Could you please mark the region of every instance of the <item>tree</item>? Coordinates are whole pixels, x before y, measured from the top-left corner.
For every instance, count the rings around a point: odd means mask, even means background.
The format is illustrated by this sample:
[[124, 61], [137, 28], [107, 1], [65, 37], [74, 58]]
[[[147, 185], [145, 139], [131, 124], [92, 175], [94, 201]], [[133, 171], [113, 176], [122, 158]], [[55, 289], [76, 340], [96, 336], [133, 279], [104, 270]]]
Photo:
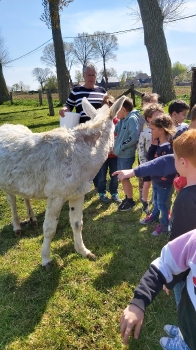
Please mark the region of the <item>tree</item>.
[[[72, 65], [76, 63], [75, 57], [73, 49], [73, 43], [69, 43], [63, 42], [63, 46], [64, 50], [66, 64], [69, 74], [69, 79], [72, 84], [70, 72]], [[41, 56], [41, 61], [45, 63], [48, 66], [56, 67], [56, 63], [55, 54], [54, 45], [53, 43], [51, 44], [46, 45], [43, 51], [43, 56]]]
[[142, 20], [144, 31], [144, 42], [146, 46], [149, 58], [153, 88], [153, 92], [155, 92], [159, 94], [161, 98], [162, 102], [166, 103], [171, 100], [175, 99], [175, 94], [172, 76], [171, 63], [170, 58], [168, 52], [167, 45], [164, 33], [163, 27], [163, 23], [164, 17], [161, 9], [158, 0], [148, 0], [150, 1], [137, 0], [139, 5]]
[[[183, 5], [188, 1], [186, 0], [157, 0], [158, 2], [158, 4], [161, 9], [164, 20], [164, 23], [168, 23], [181, 17], [182, 15], [182, 5]], [[131, 12], [130, 16], [136, 20], [136, 21], [141, 20], [141, 14], [136, 0], [133, 0], [130, 2], [137, 6], [131, 7], [128, 8], [132, 11]]]
[[76, 70], [75, 73], [75, 80], [78, 84], [81, 80], [82, 82], [84, 78], [83, 77], [82, 71], [81, 73], [79, 70]]
[[81, 63], [84, 68], [85, 64], [93, 58], [94, 58], [94, 51], [92, 39], [92, 35], [91, 37], [88, 33], [84, 33], [84, 31], [82, 34], [78, 34], [76, 38], [74, 38], [73, 48], [74, 50], [75, 58], [77, 62], [77, 63]]
[[[117, 71], [113, 68], [111, 67], [112, 68], [108, 68], [106, 69], [107, 77], [118, 77]], [[100, 78], [104, 76], [104, 69], [103, 69], [99, 72], [99, 76]]]
[[55, 92], [58, 88], [58, 84], [57, 77], [54, 75], [50, 76], [49, 79], [48, 77], [45, 85], [45, 89], [49, 89], [51, 92]]
[[94, 49], [94, 53], [96, 58], [102, 58], [103, 62], [103, 71], [106, 82], [106, 88], [107, 90], [108, 78], [106, 67], [106, 62], [110, 60], [115, 60], [117, 56], [113, 53], [118, 49], [118, 41], [117, 37], [113, 34], [109, 34], [105, 32], [100, 32], [98, 31], [93, 34], [93, 38], [92, 40]]
[[[47, 65], [50, 66], [56, 67], [55, 53], [54, 48], [54, 44], [50, 44], [46, 45], [43, 51], [43, 56], [41, 56], [41, 61]], [[73, 43], [69, 43], [63, 42], [63, 45], [65, 57], [66, 65], [69, 71], [71, 70], [72, 65], [76, 63], [73, 49]]]
[[32, 74], [41, 85], [42, 91], [43, 89], [43, 84], [46, 82], [49, 75], [50, 74], [52, 73], [50, 69], [48, 68], [42, 69], [44, 68], [34, 68], [32, 72]]
[[173, 78], [175, 78], [180, 75], [186, 75], [188, 68], [186, 65], [184, 65], [177, 61], [178, 62], [175, 62], [172, 66], [172, 72]]
[[9, 53], [5, 46], [5, 44], [4, 40], [0, 34], [0, 104], [2, 104], [4, 102], [9, 100], [9, 92], [7, 88], [3, 73], [3, 66], [5, 66], [10, 60]]
[[64, 8], [62, 7], [67, 6], [74, 0], [41, 0], [44, 8], [44, 12], [40, 18], [46, 23], [48, 27], [52, 29], [52, 34], [54, 46], [56, 65], [57, 77], [58, 83], [58, 87], [60, 103], [63, 104], [65, 103], [69, 94], [69, 73], [66, 65], [63, 44], [61, 29], [60, 22], [60, 17], [59, 12]]
[[17, 83], [16, 83], [12, 85], [12, 91], [16, 91], [20, 90], [20, 85]]

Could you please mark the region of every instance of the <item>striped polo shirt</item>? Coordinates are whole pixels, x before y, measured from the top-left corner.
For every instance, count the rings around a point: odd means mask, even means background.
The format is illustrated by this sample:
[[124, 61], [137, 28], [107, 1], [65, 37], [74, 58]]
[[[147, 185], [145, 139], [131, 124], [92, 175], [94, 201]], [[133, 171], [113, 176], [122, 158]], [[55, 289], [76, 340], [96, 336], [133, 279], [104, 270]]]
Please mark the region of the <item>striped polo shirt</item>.
[[77, 113], [81, 115], [80, 119], [80, 123], [84, 123], [88, 120], [90, 119], [85, 113], [82, 108], [82, 97], [86, 97], [88, 100], [93, 106], [96, 109], [100, 108], [102, 104], [103, 97], [107, 94], [105, 89], [102, 87], [96, 86], [92, 89], [88, 89], [83, 86], [76, 86], [78, 87], [74, 87], [69, 96], [66, 102], [65, 106], [66, 106], [72, 111], [75, 106], [76, 112]]

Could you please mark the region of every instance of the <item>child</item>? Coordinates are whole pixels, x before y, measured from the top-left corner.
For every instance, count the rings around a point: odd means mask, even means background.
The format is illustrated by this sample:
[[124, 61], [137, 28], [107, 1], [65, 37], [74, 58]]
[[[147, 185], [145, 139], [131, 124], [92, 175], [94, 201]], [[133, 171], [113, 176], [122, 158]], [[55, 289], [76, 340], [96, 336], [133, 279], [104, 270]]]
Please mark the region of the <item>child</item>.
[[[122, 202], [118, 195], [118, 180], [117, 175], [113, 177], [113, 176], [110, 175], [117, 169], [117, 158], [114, 154], [112, 149], [109, 154], [107, 159], [99, 171], [98, 176], [98, 191], [101, 202], [105, 204], [109, 204], [112, 198], [112, 200], [117, 203], [121, 203]], [[102, 105], [107, 104], [108, 106], [112, 106], [115, 101], [115, 98], [111, 95], [106, 95], [103, 99]], [[107, 174], [108, 168], [109, 170], [110, 176], [110, 180], [109, 189], [111, 195], [111, 199], [106, 196], [106, 192]], [[115, 126], [118, 122], [118, 118], [115, 117], [113, 120]]]
[[[153, 236], [158, 236], [164, 233], [168, 233], [168, 206], [167, 202], [171, 191], [174, 177], [173, 175], [169, 175], [166, 177], [158, 177], [152, 178], [153, 190], [153, 210], [151, 214], [144, 219], [140, 220], [140, 223], [145, 225], [154, 222], [158, 221], [160, 212], [161, 214], [160, 224], [157, 225], [152, 233]], [[151, 121], [150, 126], [152, 134], [152, 139], [155, 140], [159, 139], [159, 144], [157, 145], [157, 141], [153, 142], [148, 152], [147, 159], [150, 160], [164, 155], [173, 153], [172, 144], [172, 137], [175, 133], [175, 129], [172, 121], [169, 115], [163, 114]]]
[[[147, 105], [144, 108], [144, 113], [143, 115], [145, 120], [147, 124], [147, 126], [141, 133], [139, 137], [138, 148], [138, 153], [139, 163], [142, 164], [146, 162], [147, 162], [147, 153], [151, 145], [152, 137], [151, 130], [149, 126], [150, 121], [151, 121], [162, 112], [163, 115], [164, 111], [161, 105], [157, 103], [152, 103]], [[148, 203], [148, 192], [151, 184], [151, 180], [149, 176], [142, 178], [143, 181], [142, 196], [141, 200], [143, 205], [143, 211], [149, 214]]]
[[[159, 95], [155, 93], [142, 93], [141, 97], [142, 99], [141, 103], [143, 111], [147, 105], [151, 103], [153, 104], [157, 104], [158, 102]], [[141, 178], [139, 178], [139, 190], [140, 200], [142, 200], [142, 195], [143, 183], [143, 179]], [[139, 137], [141, 133], [141, 132], [145, 130], [148, 125], [147, 124], [145, 120], [144, 114], [143, 116], [143, 121], [142, 126], [139, 131]], [[139, 162], [140, 164], [140, 161]]]
[[[114, 153], [117, 157], [117, 168], [118, 170], [131, 168], [135, 160], [135, 154], [136, 146], [138, 139], [139, 122], [137, 114], [133, 109], [133, 102], [131, 98], [126, 97], [122, 107], [118, 113], [117, 116], [120, 121], [118, 123], [115, 127], [115, 132], [117, 135], [114, 145]], [[123, 189], [125, 193], [126, 197], [119, 206], [118, 209], [120, 211], [126, 211], [132, 209], [136, 203], [133, 200], [132, 186], [129, 179], [125, 179], [122, 183]]]
[[[187, 182], [185, 177], [179, 176], [174, 179], [174, 185], [175, 189], [179, 192], [185, 185], [186, 187]], [[196, 129], [196, 105], [194, 105], [191, 111], [190, 116], [191, 121], [189, 127], [189, 129]]]
[[196, 230], [193, 230], [168, 243], [161, 251], [161, 256], [152, 262], [149, 268], [142, 278], [138, 287], [135, 289], [134, 296], [130, 304], [123, 312], [120, 322], [121, 333], [125, 346], [128, 342], [128, 338], [135, 326], [134, 338], [138, 338], [144, 318], [145, 309], [154, 299], [162, 289], [164, 284], [171, 289], [178, 281], [186, 279], [186, 284], [183, 289], [181, 298], [178, 309], [178, 328], [167, 324], [164, 329], [170, 337], [162, 337], [160, 340], [160, 344], [164, 350], [181, 350], [196, 350], [196, 276]]
[[169, 106], [168, 111], [173, 121], [176, 128], [176, 133], [173, 138], [174, 139], [180, 135], [185, 131], [188, 129], [188, 124], [183, 122], [186, 119], [189, 108], [189, 106], [185, 101], [181, 100], [174, 100]]

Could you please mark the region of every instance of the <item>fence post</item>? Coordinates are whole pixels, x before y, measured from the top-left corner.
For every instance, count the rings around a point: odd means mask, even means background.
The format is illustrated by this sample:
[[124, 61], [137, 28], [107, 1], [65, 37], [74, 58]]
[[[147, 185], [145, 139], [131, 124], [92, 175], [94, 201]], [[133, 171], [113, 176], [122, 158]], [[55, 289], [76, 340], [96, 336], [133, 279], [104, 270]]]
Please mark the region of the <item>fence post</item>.
[[13, 98], [12, 91], [10, 91], [10, 105], [13, 105]]
[[42, 106], [42, 92], [43, 91], [39, 90], [39, 105]]
[[196, 105], [196, 67], [193, 67], [191, 68], [192, 72], [192, 82], [191, 87], [190, 102], [190, 112], [191, 110], [194, 105], [195, 103]]
[[135, 100], [135, 96], [134, 85], [132, 82], [131, 87], [131, 97], [133, 101], [133, 105], [135, 108], [136, 105]]
[[49, 114], [50, 116], [54, 116], [54, 109], [52, 99], [51, 91], [50, 90], [46, 90], [48, 103], [49, 107]]

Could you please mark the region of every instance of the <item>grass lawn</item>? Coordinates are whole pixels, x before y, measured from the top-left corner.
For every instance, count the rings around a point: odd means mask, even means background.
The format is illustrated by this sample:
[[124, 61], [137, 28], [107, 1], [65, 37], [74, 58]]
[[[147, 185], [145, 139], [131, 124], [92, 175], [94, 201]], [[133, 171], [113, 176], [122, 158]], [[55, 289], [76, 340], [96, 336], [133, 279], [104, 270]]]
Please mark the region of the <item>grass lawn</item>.
[[[140, 203], [138, 199], [138, 182], [135, 178], [133, 182], [136, 205], [132, 211], [118, 213], [116, 204], [105, 205], [101, 204], [96, 193], [92, 191], [86, 195], [84, 206], [84, 218], [83, 237], [85, 245], [97, 256], [97, 260], [93, 262], [83, 258], [74, 251], [72, 232], [68, 217], [68, 203], [65, 203], [61, 212], [56, 234], [52, 242], [51, 251], [53, 266], [49, 272], [42, 269], [40, 253], [43, 238], [42, 227], [46, 202], [33, 200], [32, 204], [38, 220], [38, 228], [24, 226], [22, 230], [22, 238], [16, 238], [13, 233], [11, 223], [11, 214], [4, 193], [0, 191], [0, 319], [0, 350], [84, 350], [88, 349], [105, 350], [125, 349], [122, 344], [119, 329], [119, 320], [122, 312], [133, 295], [134, 290], [143, 274], [152, 260], [158, 256], [162, 247], [168, 241], [166, 236], [157, 238], [150, 236], [154, 226], [144, 227], [138, 223], [142, 215]], [[168, 298], [162, 291], [155, 301], [147, 310], [145, 320], [139, 340], [131, 339], [127, 349], [136, 350], [160, 350], [159, 338], [164, 335], [163, 326], [168, 323], [177, 323], [173, 291]], [[0, 107], [0, 124], [9, 123], [27, 125], [34, 133], [52, 129], [59, 126], [58, 108], [55, 106], [55, 117], [48, 116], [47, 106], [42, 107], [30, 105], [12, 105], [5, 104]], [[21, 221], [26, 218], [25, 206], [22, 198], [17, 198], [18, 210]], [[120, 198], [124, 198], [121, 183], [119, 189]]]

